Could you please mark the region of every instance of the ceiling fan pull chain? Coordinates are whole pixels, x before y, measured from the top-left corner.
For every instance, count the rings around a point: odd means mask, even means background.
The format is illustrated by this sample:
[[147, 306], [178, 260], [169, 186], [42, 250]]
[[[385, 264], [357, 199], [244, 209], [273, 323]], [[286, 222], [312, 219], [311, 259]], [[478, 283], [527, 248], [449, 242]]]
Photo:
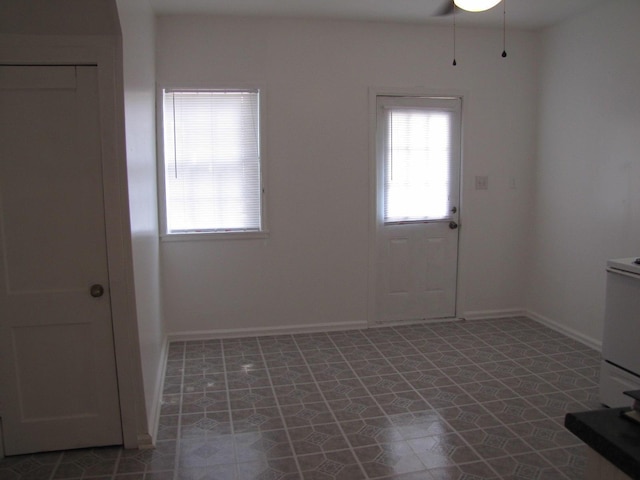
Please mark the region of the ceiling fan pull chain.
[[508, 0], [503, 0], [503, 47], [502, 58], [506, 58], [507, 57], [506, 46], [506, 1]]
[[457, 65], [456, 56], [456, 7], [454, 3], [453, 8], [453, 60], [452, 65], [455, 66]]

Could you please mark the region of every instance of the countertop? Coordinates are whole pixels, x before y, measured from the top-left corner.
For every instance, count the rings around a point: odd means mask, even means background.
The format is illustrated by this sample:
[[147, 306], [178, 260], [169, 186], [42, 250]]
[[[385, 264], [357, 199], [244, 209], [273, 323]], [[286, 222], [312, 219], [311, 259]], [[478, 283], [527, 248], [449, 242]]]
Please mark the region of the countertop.
[[621, 412], [629, 411], [631, 408], [614, 408], [575, 413], [570, 413], [565, 416], [565, 427], [603, 457], [632, 478], [640, 480], [640, 425], [620, 416]]

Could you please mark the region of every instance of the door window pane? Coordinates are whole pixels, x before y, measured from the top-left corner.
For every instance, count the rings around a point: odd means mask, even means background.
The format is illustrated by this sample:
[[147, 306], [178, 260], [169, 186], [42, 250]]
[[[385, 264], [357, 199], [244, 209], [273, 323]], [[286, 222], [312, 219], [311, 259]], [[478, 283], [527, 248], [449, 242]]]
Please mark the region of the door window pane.
[[[451, 184], [456, 182], [457, 172], [455, 158], [459, 153], [459, 99], [433, 99], [433, 105], [429, 105], [431, 99], [421, 97], [417, 99], [388, 97], [382, 100], [381, 128], [382, 138], [384, 190], [383, 201], [383, 223], [417, 222], [443, 220], [451, 217], [451, 211], [457, 202], [452, 194], [458, 190]], [[445, 105], [451, 101], [451, 108]]]

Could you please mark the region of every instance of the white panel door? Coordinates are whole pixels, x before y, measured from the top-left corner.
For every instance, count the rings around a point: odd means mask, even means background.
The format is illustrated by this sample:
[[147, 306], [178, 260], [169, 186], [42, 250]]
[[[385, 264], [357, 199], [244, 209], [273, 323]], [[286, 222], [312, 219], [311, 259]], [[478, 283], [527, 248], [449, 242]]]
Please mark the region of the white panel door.
[[376, 182], [375, 279], [376, 322], [390, 322], [450, 318], [456, 316], [460, 160], [461, 98], [438, 98], [377, 96]]
[[87, 66], [1, 66], [0, 71], [0, 356], [0, 390], [5, 453], [9, 455], [33, 452], [106, 445], [121, 444], [122, 438], [111, 315], [103, 193], [97, 67]]

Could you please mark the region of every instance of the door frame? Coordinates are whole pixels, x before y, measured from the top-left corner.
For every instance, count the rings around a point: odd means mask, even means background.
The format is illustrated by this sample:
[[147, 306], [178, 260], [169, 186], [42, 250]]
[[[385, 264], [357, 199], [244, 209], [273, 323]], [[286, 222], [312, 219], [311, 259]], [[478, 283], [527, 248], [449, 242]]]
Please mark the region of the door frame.
[[95, 65], [97, 69], [100, 112], [102, 160], [107, 254], [115, 353], [123, 442], [125, 448], [151, 447], [152, 441], [149, 431], [144, 393], [135, 299], [128, 190], [124, 122], [124, 102], [122, 40], [119, 34], [110, 35], [36, 35], [0, 34], [0, 65]]
[[[368, 126], [369, 142], [369, 207], [368, 272], [367, 301], [367, 322], [369, 327], [388, 325], [377, 322], [376, 292], [377, 270], [376, 262], [377, 254], [376, 246], [377, 228], [377, 204], [378, 200], [377, 189], [378, 180], [377, 155], [378, 144], [377, 131], [377, 96], [431, 97], [461, 97], [463, 113], [469, 93], [458, 89], [435, 89], [423, 87], [369, 87], [368, 105], [369, 111], [369, 122]], [[459, 320], [463, 302], [462, 289], [463, 283], [460, 278], [461, 270], [460, 266], [463, 229], [459, 227], [458, 234], [456, 276], [455, 317], [448, 319], [436, 319], [437, 322]], [[461, 136], [459, 186], [458, 218], [460, 227], [463, 222], [463, 206], [464, 136], [464, 113], [461, 117]], [[405, 323], [416, 323], [410, 320]], [[401, 324], [406, 322], [393, 323]]]

